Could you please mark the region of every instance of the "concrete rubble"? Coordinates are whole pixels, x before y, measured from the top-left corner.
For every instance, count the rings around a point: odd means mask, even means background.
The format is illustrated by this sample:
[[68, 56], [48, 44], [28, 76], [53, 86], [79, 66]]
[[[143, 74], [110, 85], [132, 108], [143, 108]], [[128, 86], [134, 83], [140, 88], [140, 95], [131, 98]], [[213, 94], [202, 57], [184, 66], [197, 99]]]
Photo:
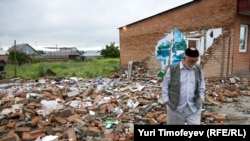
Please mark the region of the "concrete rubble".
[[[133, 128], [134, 124], [148, 124], [153, 125], [166, 124], [166, 108], [162, 100], [161, 91], [161, 86], [162, 78], [148, 74], [147, 70], [138, 65], [132, 66], [132, 73], [125, 70], [120, 70], [111, 78], [104, 78], [100, 77], [94, 78], [78, 78], [74, 77], [66, 78], [41, 78], [37, 80], [23, 80], [18, 78], [7, 81], [2, 81], [0, 85], [0, 102], [1, 106], [0, 121], [0, 141], [17, 141], [21, 140], [28, 141], [32, 140], [39, 141], [126, 141], [133, 140]], [[243, 97], [250, 97], [250, 93], [249, 78], [244, 78], [232, 77], [230, 78], [212, 78], [206, 79], [206, 100], [204, 104], [202, 116], [202, 124], [226, 124], [230, 121], [239, 121], [244, 119], [237, 117], [233, 117], [223, 113], [219, 113], [214, 110], [224, 104], [233, 104], [238, 107], [238, 112], [244, 113], [250, 117], [250, 108], [239, 106]], [[131, 74], [128, 79], [127, 74]]]

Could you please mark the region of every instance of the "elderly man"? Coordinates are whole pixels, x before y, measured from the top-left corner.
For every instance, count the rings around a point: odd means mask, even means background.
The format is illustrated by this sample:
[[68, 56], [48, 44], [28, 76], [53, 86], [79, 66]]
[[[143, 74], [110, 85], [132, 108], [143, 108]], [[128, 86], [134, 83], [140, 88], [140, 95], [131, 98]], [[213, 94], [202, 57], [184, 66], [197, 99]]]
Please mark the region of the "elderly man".
[[199, 66], [196, 64], [199, 58], [199, 52], [195, 47], [185, 49], [185, 54], [181, 62], [176, 64], [172, 64], [167, 71], [163, 79], [162, 88], [163, 99], [167, 106], [167, 124], [175, 125], [180, 124], [199, 125], [201, 121], [201, 116], [202, 102], [204, 101], [205, 93], [205, 83], [203, 74]]

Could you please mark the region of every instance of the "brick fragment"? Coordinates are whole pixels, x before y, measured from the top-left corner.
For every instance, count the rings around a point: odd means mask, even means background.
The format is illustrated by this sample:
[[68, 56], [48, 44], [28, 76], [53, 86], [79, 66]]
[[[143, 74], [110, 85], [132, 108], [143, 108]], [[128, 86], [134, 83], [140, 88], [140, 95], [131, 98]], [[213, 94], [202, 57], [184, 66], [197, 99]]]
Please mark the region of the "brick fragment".
[[75, 133], [73, 129], [71, 128], [70, 127], [67, 131], [68, 139], [70, 141], [77, 141], [77, 138]]
[[62, 125], [66, 123], [67, 123], [67, 119], [66, 121], [65, 119], [61, 117], [57, 117], [56, 116], [55, 121], [61, 125]]

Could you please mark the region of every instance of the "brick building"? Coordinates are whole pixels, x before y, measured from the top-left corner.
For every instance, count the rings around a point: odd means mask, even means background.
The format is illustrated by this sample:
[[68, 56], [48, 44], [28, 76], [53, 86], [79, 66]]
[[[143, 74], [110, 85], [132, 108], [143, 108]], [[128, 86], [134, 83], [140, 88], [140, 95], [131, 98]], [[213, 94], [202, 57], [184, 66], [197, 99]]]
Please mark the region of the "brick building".
[[127, 69], [129, 60], [135, 62], [142, 61], [145, 67], [153, 74], [161, 69], [161, 62], [155, 58], [156, 47], [157, 43], [175, 28], [177, 28], [186, 36], [188, 47], [194, 46], [201, 51], [200, 63], [206, 77], [227, 77], [235, 75], [240, 76], [250, 76], [250, 37], [249, 33], [250, 17], [250, 0], [194, 0], [190, 2], [174, 8], [135, 22], [119, 28], [120, 44], [120, 65]]

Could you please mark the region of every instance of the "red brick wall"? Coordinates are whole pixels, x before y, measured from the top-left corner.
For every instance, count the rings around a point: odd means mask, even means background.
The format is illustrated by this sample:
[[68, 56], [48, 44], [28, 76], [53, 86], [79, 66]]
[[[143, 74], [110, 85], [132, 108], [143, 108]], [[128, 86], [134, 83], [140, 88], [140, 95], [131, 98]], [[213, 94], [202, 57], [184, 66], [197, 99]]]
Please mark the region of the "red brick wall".
[[[233, 56], [234, 56], [233, 62], [233, 66], [234, 74], [245, 74], [245, 75], [249, 74], [250, 70], [250, 17], [248, 16], [240, 15], [236, 15], [240, 18], [237, 18], [235, 22], [236, 22], [238, 26], [235, 27], [235, 34], [239, 36], [235, 36], [234, 41], [234, 48], [233, 52], [234, 52]], [[247, 47], [248, 45], [247, 52], [239, 52], [239, 42], [240, 28], [240, 24], [244, 24], [248, 25], [248, 40]]]
[[232, 29], [223, 29], [222, 31], [222, 35], [214, 40], [214, 41], [210, 48], [208, 48], [206, 52], [201, 56], [202, 63], [201, 64], [204, 74], [207, 77], [226, 77], [231, 75], [232, 74], [231, 70], [232, 66], [232, 49], [231, 41], [232, 33], [233, 33]]
[[[207, 61], [207, 64], [204, 65], [204, 69], [207, 73], [206, 72], [207, 76], [221, 76], [230, 75], [235, 72], [239, 69], [246, 70], [246, 64], [242, 66], [237, 63], [238, 62], [244, 61], [244, 63], [249, 63], [249, 52], [243, 55], [238, 53], [239, 35], [239, 23], [244, 22], [242, 21], [249, 23], [249, 16], [241, 16], [237, 14], [237, 0], [202, 0], [198, 1], [195, 1], [173, 9], [128, 25], [126, 27], [119, 30], [120, 38], [120, 47], [121, 57], [120, 55], [121, 62], [121, 66], [127, 67], [128, 61], [142, 61], [147, 59], [148, 67], [152, 73], [156, 73], [156, 71], [161, 69], [160, 62], [156, 63], [152, 54], [154, 54], [156, 45], [159, 40], [166, 36], [166, 33], [171, 32], [173, 28], [178, 28], [182, 32], [199, 31], [203, 29], [220, 28], [227, 29], [227, 34], [220, 38], [219, 44], [219, 48], [214, 53], [215, 58], [211, 57], [211, 61]], [[232, 55], [237, 55], [233, 57]], [[216, 57], [219, 61], [215, 59]], [[233, 61], [232, 59], [237, 59]]]

